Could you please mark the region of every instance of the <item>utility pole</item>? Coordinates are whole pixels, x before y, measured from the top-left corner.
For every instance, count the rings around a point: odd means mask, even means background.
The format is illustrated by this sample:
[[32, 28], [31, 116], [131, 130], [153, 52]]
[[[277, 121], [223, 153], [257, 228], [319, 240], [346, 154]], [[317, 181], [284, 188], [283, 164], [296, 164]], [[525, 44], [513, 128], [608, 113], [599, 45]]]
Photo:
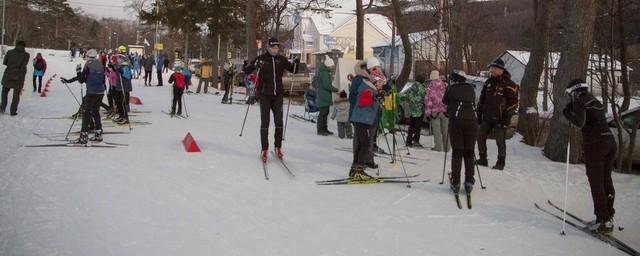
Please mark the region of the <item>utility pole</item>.
[[5, 14], [6, 4], [6, 0], [3, 0], [2, 13], [2, 31], [0, 46], [0, 58], [3, 58], [4, 56], [4, 47], [5, 29]]
[[[154, 44], [153, 49], [154, 47], [154, 54], [157, 59], [158, 56], [158, 51], [157, 47], [158, 39], [158, 32], [159, 22], [157, 19], [155, 29]], [[158, 1], [156, 1], [156, 18], [158, 18]]]

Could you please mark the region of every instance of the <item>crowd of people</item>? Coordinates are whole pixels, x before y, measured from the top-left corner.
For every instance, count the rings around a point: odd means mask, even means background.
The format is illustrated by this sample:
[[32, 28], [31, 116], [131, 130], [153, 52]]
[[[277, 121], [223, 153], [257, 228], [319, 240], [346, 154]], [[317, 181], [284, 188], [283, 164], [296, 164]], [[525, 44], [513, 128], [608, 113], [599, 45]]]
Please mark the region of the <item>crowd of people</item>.
[[[475, 88], [460, 71], [453, 71], [444, 78], [437, 70], [430, 71], [429, 79], [419, 74], [398, 93], [393, 79], [388, 79], [379, 60], [373, 57], [355, 62], [348, 92], [334, 86], [335, 62], [328, 56], [318, 67], [314, 84], [304, 97], [313, 96], [311, 100], [318, 109], [316, 132], [318, 136], [329, 136], [335, 134], [328, 129], [328, 118], [336, 120], [338, 135], [341, 139], [352, 139], [353, 157], [348, 176], [352, 182], [376, 182], [377, 178], [368, 174], [365, 170], [379, 168], [374, 159], [378, 134], [399, 132], [396, 118], [400, 103], [405, 103], [408, 120], [407, 136], [404, 140], [406, 147], [425, 148], [421, 142], [422, 126], [427, 121], [434, 141], [432, 151], [447, 152], [452, 148], [450, 182], [451, 191], [458, 193], [462, 186], [468, 194], [473, 190], [476, 165], [488, 166], [487, 140], [492, 134], [496, 141], [498, 154], [493, 169], [504, 170], [506, 163], [506, 132], [518, 108], [519, 86], [511, 80], [511, 76], [502, 59], [497, 59], [488, 66], [490, 74], [477, 98]], [[156, 67], [158, 86], [162, 86], [162, 75], [170, 64], [164, 53], [158, 56], [130, 54], [124, 45], [113, 51], [89, 49], [83, 53], [87, 59], [84, 66], [78, 65], [75, 78], [60, 78], [63, 83], [81, 82], [87, 87], [79, 113], [82, 117], [81, 133], [77, 143], [86, 144], [90, 140], [102, 142], [101, 107], [105, 108], [115, 123], [129, 124], [129, 95], [132, 90], [131, 80], [140, 78], [143, 69], [145, 86], [151, 86], [152, 68]], [[590, 93], [584, 80], [575, 79], [568, 86], [566, 92], [570, 102], [564, 109], [563, 114], [573, 125], [582, 129], [587, 172], [597, 219], [589, 224], [593, 231], [609, 233], [613, 230], [612, 218], [615, 212], [613, 205], [615, 194], [611, 174], [616, 149], [613, 137], [607, 126], [602, 103]], [[298, 73], [299, 59], [291, 61], [280, 54], [280, 44], [276, 38], [270, 38], [265, 52], [243, 66], [247, 88], [247, 104], [260, 103], [260, 157], [265, 163], [268, 159], [270, 118], [273, 113], [275, 128], [273, 147], [275, 155], [280, 159], [284, 158], [283, 144], [283, 101], [285, 89], [281, 80], [285, 72]], [[8, 94], [13, 89], [13, 98], [10, 110], [12, 117], [16, 114], [30, 56], [25, 50], [25, 42], [18, 41], [14, 49], [8, 51], [3, 61], [6, 67], [2, 80], [0, 111], [4, 113], [8, 103]], [[173, 86], [171, 115], [182, 115], [182, 96], [191, 84], [191, 71], [186, 67], [176, 64], [168, 80]], [[47, 68], [46, 61], [40, 52], [33, 60], [33, 92], [42, 91], [42, 80]], [[223, 84], [225, 92], [223, 103], [231, 102], [236, 74], [231, 63], [224, 64]], [[197, 92], [205, 81], [204, 93], [207, 93], [208, 82], [213, 75], [212, 69], [202, 73]], [[464, 180], [461, 179], [463, 162], [465, 167]], [[476, 143], [479, 150], [479, 159], [475, 154]], [[91, 139], [88, 134], [91, 130], [96, 132]], [[102, 103], [106, 92], [108, 104]]]

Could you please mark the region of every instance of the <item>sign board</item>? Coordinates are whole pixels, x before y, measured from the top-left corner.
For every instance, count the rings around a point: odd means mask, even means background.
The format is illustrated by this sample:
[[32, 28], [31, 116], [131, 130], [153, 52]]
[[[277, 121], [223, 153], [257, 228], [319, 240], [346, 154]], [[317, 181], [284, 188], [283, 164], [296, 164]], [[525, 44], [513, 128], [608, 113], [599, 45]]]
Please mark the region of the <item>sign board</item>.
[[155, 50], [163, 50], [163, 44], [161, 43], [156, 43], [155, 46]]

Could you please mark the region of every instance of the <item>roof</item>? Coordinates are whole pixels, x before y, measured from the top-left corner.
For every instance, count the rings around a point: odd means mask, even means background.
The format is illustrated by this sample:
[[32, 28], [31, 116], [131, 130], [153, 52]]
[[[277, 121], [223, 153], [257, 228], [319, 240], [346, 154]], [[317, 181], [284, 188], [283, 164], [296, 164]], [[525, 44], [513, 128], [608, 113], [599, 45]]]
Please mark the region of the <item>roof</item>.
[[[381, 15], [375, 14], [365, 14], [365, 22], [369, 23], [370, 25], [380, 33], [387, 37], [391, 37], [392, 33], [391, 27], [389, 19]], [[332, 32], [337, 30], [352, 22], [352, 20], [354, 24], [357, 17], [355, 15], [347, 19], [339, 25], [335, 27], [335, 28]]]
[[[530, 53], [531, 52], [527, 51], [508, 50], [500, 56], [502, 57], [506, 54], [510, 55], [523, 65], [527, 65], [530, 57]], [[592, 70], [596, 69], [599, 65], [600, 59], [597, 54], [590, 54], [590, 60], [588, 66], [588, 70]], [[561, 55], [559, 52], [550, 52], [551, 64], [551, 69], [557, 69], [559, 60]], [[615, 70], [621, 70], [622, 64], [617, 60], [615, 60]], [[608, 55], [604, 55], [604, 61], [602, 62], [606, 61], [609, 67], [611, 65], [610, 58]], [[628, 67], [629, 71], [634, 71], [629, 67]], [[604, 63], [601, 65], [604, 66]], [[611, 67], [608, 68], [611, 70]]]

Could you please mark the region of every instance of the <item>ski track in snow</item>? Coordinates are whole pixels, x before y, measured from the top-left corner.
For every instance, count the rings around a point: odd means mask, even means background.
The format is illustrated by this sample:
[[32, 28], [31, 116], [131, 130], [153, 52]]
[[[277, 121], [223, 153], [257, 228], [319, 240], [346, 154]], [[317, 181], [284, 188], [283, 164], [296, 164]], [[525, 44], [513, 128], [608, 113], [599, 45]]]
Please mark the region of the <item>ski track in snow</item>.
[[[39, 118], [69, 115], [77, 111], [77, 104], [57, 78], [73, 76], [78, 61], [69, 62], [67, 51], [45, 51], [49, 66], [44, 81], [58, 73], [47, 98], [31, 93], [31, 63], [17, 117], [0, 116], [0, 251], [0, 255], [462, 255], [625, 255], [620, 251], [568, 226], [566, 238], [559, 235], [562, 223], [533, 208], [534, 201], [546, 206], [546, 199], [563, 204], [565, 164], [550, 162], [541, 155], [541, 149], [521, 145], [518, 136], [508, 142], [507, 169], [502, 172], [480, 168], [486, 190], [481, 189], [476, 175], [473, 210], [458, 210], [447, 183], [439, 185], [444, 154], [423, 150], [412, 150], [411, 155], [430, 161], [407, 159], [419, 164], [405, 166], [409, 174], [420, 173], [419, 179], [432, 179], [429, 183], [412, 184], [410, 190], [403, 184], [390, 184], [347, 186], [317, 186], [314, 181], [346, 177], [352, 154], [334, 149], [351, 146], [351, 140], [315, 136], [315, 125], [290, 118], [284, 143], [285, 161], [297, 177], [290, 179], [275, 158], [268, 161], [270, 180], [265, 182], [259, 158], [259, 114], [257, 105], [251, 107], [243, 136], [238, 137], [246, 105], [220, 105], [221, 96], [185, 95], [189, 119], [172, 119], [160, 111], [168, 109], [171, 97], [170, 87], [144, 87], [141, 80], [135, 80], [132, 95], [141, 97], [146, 105], [131, 107], [154, 112], [140, 114], [130, 119], [151, 122], [151, 125], [135, 125], [131, 134], [106, 134], [105, 141], [131, 144], [113, 149], [87, 148], [24, 148], [20, 145], [52, 143], [31, 133], [67, 132], [71, 120], [44, 120]], [[614, 174], [616, 189], [616, 223], [627, 229], [614, 235], [636, 248], [640, 248], [640, 177]], [[586, 219], [593, 219], [591, 198], [583, 165], [571, 165], [568, 210]], [[382, 176], [403, 176], [402, 165], [389, 163], [388, 159], [378, 158]], [[191, 131], [203, 153], [185, 153], [180, 140]], [[496, 147], [490, 142], [490, 161], [495, 161]], [[290, 113], [303, 114], [303, 107], [293, 105]], [[107, 127], [105, 131], [128, 131], [128, 127]], [[79, 84], [69, 84], [75, 94], [80, 94]], [[431, 138], [424, 136], [422, 144], [431, 145]], [[330, 121], [330, 129], [335, 131], [335, 122]]]

